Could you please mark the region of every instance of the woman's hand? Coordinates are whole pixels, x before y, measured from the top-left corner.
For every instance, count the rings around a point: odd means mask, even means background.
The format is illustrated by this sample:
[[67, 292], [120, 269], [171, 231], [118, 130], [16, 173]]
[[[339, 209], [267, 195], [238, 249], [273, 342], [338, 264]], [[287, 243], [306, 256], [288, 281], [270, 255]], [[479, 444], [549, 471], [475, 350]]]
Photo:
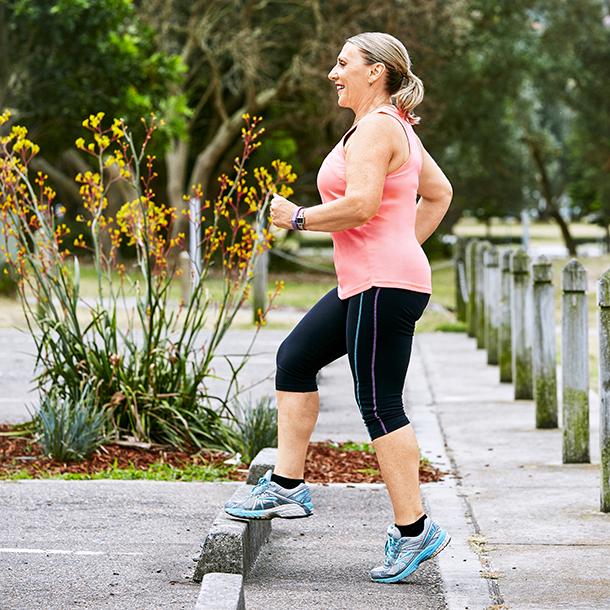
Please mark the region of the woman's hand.
[[292, 229], [291, 220], [297, 208], [300, 207], [290, 201], [276, 194], [274, 194], [270, 204], [271, 221], [276, 227], [287, 229]]

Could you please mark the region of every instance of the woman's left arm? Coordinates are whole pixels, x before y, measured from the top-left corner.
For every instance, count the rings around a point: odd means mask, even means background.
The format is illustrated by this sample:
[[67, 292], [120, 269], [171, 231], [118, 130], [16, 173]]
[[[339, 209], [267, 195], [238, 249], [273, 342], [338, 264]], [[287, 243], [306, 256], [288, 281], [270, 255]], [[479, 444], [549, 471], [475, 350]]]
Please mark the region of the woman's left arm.
[[[356, 227], [365, 223], [376, 214], [380, 206], [386, 174], [393, 154], [392, 145], [393, 133], [387, 117], [377, 114], [361, 121], [346, 145], [345, 151], [346, 161], [346, 191], [344, 196], [330, 202], [306, 208], [305, 217], [305, 230], [335, 232]], [[282, 228], [291, 228], [291, 219], [296, 207], [294, 203], [275, 194], [271, 203], [271, 215], [273, 224]]]

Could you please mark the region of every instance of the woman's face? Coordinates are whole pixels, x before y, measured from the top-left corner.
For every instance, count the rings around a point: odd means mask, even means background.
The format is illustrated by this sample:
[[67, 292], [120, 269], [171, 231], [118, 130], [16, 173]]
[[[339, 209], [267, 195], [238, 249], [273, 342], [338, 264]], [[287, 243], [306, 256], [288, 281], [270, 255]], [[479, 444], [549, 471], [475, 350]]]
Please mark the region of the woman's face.
[[347, 42], [343, 47], [338, 56], [336, 64], [329, 72], [328, 77], [335, 85], [338, 97], [338, 106], [355, 109], [370, 93], [370, 87], [368, 79], [371, 66], [366, 65], [359, 49], [351, 43]]

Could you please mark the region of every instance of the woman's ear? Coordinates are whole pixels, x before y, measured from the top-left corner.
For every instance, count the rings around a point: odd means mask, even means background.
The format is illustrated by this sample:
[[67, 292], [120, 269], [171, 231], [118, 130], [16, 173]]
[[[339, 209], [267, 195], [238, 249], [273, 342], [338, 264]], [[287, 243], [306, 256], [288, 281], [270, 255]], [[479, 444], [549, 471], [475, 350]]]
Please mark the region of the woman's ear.
[[378, 78], [380, 78], [385, 70], [385, 65], [379, 62], [374, 64], [370, 67], [369, 74], [369, 84], [373, 84]]

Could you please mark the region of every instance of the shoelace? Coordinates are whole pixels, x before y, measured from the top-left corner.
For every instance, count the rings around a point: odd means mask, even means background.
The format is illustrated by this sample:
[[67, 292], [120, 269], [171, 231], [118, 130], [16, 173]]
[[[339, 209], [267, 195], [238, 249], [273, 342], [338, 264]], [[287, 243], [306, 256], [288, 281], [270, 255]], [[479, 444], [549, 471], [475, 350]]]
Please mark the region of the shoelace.
[[392, 565], [395, 561], [397, 557], [400, 546], [400, 542], [389, 535], [385, 547], [385, 560], [384, 562], [386, 566]]
[[268, 487], [270, 483], [270, 482], [267, 478], [261, 477], [258, 482], [256, 486], [251, 490], [251, 495], [261, 495]]

